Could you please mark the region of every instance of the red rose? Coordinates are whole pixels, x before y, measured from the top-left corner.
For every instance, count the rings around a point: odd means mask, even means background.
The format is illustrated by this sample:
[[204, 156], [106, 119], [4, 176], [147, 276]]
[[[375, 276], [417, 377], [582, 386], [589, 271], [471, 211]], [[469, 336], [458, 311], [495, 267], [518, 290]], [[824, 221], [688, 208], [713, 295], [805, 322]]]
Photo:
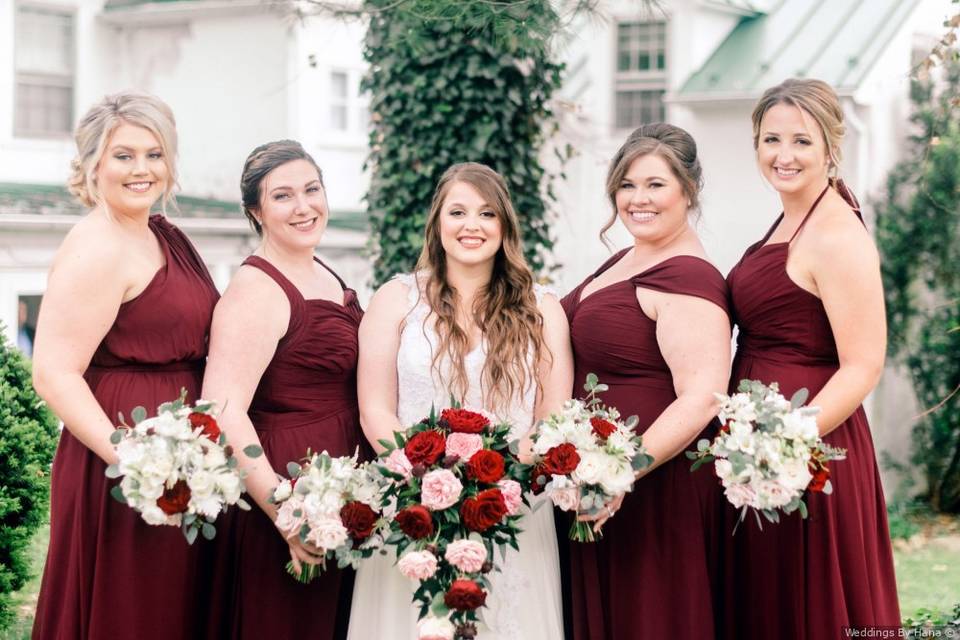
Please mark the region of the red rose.
[[409, 439], [404, 448], [404, 452], [412, 465], [421, 464], [429, 466], [437, 462], [444, 455], [446, 443], [444, 436], [436, 431], [429, 430], [418, 433]]
[[[548, 473], [545, 469], [543, 463], [537, 464], [531, 469], [530, 480], [530, 490], [534, 495], [538, 495], [544, 491], [546, 484], [549, 480]], [[542, 479], [544, 482], [538, 482], [538, 479]]]
[[444, 409], [441, 414], [441, 419], [446, 421], [451, 431], [456, 432], [474, 434], [481, 433], [490, 423], [486, 417], [478, 413], [462, 409]]
[[472, 580], [466, 579], [458, 579], [453, 581], [450, 587], [444, 596], [444, 602], [449, 608], [460, 611], [477, 609], [485, 604], [486, 593], [480, 587], [477, 583]]
[[464, 523], [468, 529], [479, 532], [483, 532], [499, 522], [507, 513], [506, 503], [499, 489], [488, 489], [479, 493], [476, 497], [465, 499], [461, 507], [460, 512]]
[[816, 465], [820, 468], [813, 468], [811, 469], [813, 477], [807, 488], [812, 492], [822, 492], [826, 483], [830, 476], [829, 469], [824, 465]]
[[352, 501], [345, 504], [340, 511], [340, 517], [351, 538], [357, 541], [362, 541], [369, 537], [372, 532], [377, 519], [377, 515], [371, 507], [359, 501]]
[[557, 475], [566, 475], [572, 473], [577, 467], [580, 461], [580, 457], [574, 445], [570, 443], [563, 443], [548, 450], [543, 461], [543, 466], [545, 471], [550, 474]]
[[594, 434], [604, 440], [609, 437], [612, 433], [616, 431], [616, 426], [612, 423], [604, 419], [597, 417], [592, 417], [590, 421]]
[[502, 455], [494, 451], [483, 449], [473, 454], [467, 463], [466, 468], [468, 477], [484, 483], [495, 483], [501, 479], [504, 475], [505, 469], [505, 463]]
[[165, 488], [162, 496], [157, 499], [157, 505], [166, 515], [173, 515], [187, 511], [191, 493], [189, 486], [185, 480], [180, 480], [171, 488]]
[[202, 435], [206, 437], [212, 442], [217, 443], [220, 437], [221, 431], [214, 417], [208, 414], [196, 412], [189, 413], [188, 418], [193, 429], [202, 428]]
[[420, 539], [432, 535], [434, 531], [434, 527], [431, 513], [427, 508], [421, 505], [416, 505], [402, 510], [395, 515], [395, 519], [404, 533], [414, 539]]

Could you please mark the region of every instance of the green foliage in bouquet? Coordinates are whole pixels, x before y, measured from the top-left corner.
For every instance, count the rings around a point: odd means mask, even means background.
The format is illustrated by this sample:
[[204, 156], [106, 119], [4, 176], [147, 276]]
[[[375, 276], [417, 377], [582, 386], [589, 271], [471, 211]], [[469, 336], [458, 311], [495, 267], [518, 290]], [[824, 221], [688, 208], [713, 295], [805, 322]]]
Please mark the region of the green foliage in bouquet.
[[[521, 222], [526, 258], [535, 272], [542, 271], [553, 242], [549, 232], [548, 204], [554, 200], [552, 177], [546, 173], [539, 156], [546, 136], [552, 133], [550, 99], [561, 84], [562, 65], [552, 62], [550, 44], [553, 36], [562, 29], [564, 18], [560, 5], [589, 3], [557, 3], [546, 0], [515, 2], [408, 0], [365, 0], [361, 12], [370, 20], [363, 52], [370, 68], [362, 86], [371, 96], [370, 170], [372, 183], [366, 196], [372, 223], [371, 246], [375, 248], [374, 285], [379, 285], [396, 273], [411, 271], [422, 248], [424, 225], [434, 189], [443, 172], [454, 163], [469, 161], [486, 163], [505, 177]], [[571, 148], [555, 151], [561, 162], [570, 156]]]
[[944, 63], [942, 81], [926, 80], [912, 82], [913, 113], [910, 119], [914, 130], [907, 159], [899, 163], [888, 176], [886, 198], [877, 204], [877, 242], [880, 249], [890, 338], [890, 353], [907, 367], [919, 402], [928, 411], [914, 424], [912, 462], [923, 470], [927, 487], [926, 497], [935, 510], [960, 514], [960, 268], [960, 155], [960, 62]]
[[[498, 481], [486, 482], [469, 471], [473, 456], [469, 461], [442, 453], [445, 439], [453, 435], [446, 411], [439, 416], [433, 407], [429, 416], [403, 432], [394, 432], [394, 441], [378, 440], [385, 450], [381, 455], [380, 472], [393, 482], [383, 494], [385, 503], [396, 499], [398, 514], [391, 523], [386, 543], [396, 547], [398, 559], [408, 550], [427, 551], [438, 558], [436, 573], [431, 578], [422, 580], [414, 595], [414, 601], [420, 605], [420, 616], [448, 617], [457, 627], [457, 637], [470, 637], [462, 632], [472, 627], [477, 619], [474, 611], [449, 606], [448, 591], [455, 581], [466, 578], [489, 592], [491, 585], [486, 574], [495, 569], [495, 551], [499, 551], [500, 560], [505, 560], [508, 547], [518, 550], [517, 536], [522, 515], [509, 513], [483, 523], [481, 531], [468, 511], [468, 503], [478, 504], [484, 500], [484, 494], [497, 490], [501, 481], [514, 481], [525, 490], [529, 485], [530, 466], [520, 462], [517, 457], [517, 441], [509, 440], [510, 424], [494, 424], [474, 412], [462, 410], [454, 401], [451, 412], [476, 425], [476, 430], [468, 431], [453, 426], [453, 430], [482, 436], [484, 451], [499, 454], [502, 458], [502, 475], [497, 471]], [[462, 490], [456, 501], [447, 508], [427, 509], [422, 505], [422, 484], [426, 475], [442, 469], [450, 470], [462, 483]], [[443, 559], [448, 543], [461, 540], [477, 541], [485, 546], [487, 560], [480, 571], [468, 575]], [[390, 469], [387, 460], [397, 449], [411, 453], [410, 441], [434, 447], [433, 462], [421, 463], [411, 459], [412, 471], [408, 477]], [[401, 521], [404, 510], [421, 517], [421, 521]], [[526, 505], [526, 497], [517, 497]], [[429, 439], [421, 436], [430, 433]]]
[[32, 535], [46, 519], [49, 495], [49, 472], [58, 437], [58, 421], [32, 388], [30, 362], [3, 338], [3, 328], [0, 324], [0, 563], [0, 630], [11, 622], [14, 613], [10, 608], [10, 594], [23, 586], [30, 576], [27, 549]]

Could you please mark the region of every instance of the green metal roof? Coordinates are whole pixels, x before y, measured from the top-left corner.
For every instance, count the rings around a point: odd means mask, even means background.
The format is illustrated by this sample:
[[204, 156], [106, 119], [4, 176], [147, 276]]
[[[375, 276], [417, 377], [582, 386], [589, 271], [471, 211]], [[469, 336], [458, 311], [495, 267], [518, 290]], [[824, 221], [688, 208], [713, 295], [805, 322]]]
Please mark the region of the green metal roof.
[[[5, 212], [12, 212], [29, 214], [72, 215], [82, 215], [88, 210], [72, 196], [64, 186], [58, 185], [11, 183], [0, 183], [0, 216]], [[176, 198], [178, 211], [170, 211], [173, 216], [189, 218], [226, 219], [243, 220], [239, 202], [225, 201], [178, 194]], [[368, 227], [366, 213], [361, 211], [332, 211], [329, 223], [330, 227], [347, 230], [365, 231]]]
[[920, 0], [781, 0], [762, 15], [744, 17], [703, 66], [687, 80], [676, 96], [679, 101], [701, 97], [707, 99], [725, 96], [753, 96], [789, 77], [806, 77], [822, 79], [842, 93], [857, 88], [887, 45]]
[[769, 0], [701, 0], [705, 5], [728, 9], [748, 14], [759, 14], [765, 12], [770, 3]]

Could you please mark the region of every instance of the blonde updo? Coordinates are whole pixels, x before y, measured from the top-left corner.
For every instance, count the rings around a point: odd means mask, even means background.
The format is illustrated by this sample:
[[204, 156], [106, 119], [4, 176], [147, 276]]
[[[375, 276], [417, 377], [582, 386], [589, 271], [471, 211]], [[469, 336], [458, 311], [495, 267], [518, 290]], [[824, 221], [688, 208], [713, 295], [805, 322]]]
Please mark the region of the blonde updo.
[[792, 78], [766, 90], [754, 108], [752, 115], [753, 139], [755, 149], [759, 147], [760, 130], [762, 119], [769, 109], [779, 104], [791, 105], [810, 115], [820, 128], [830, 161], [830, 178], [836, 177], [841, 162], [841, 146], [845, 131], [843, 111], [837, 94], [829, 84], [821, 80]]
[[177, 186], [176, 158], [178, 143], [174, 115], [169, 106], [157, 97], [147, 94], [129, 91], [106, 96], [88, 111], [77, 125], [75, 132], [77, 155], [72, 161], [68, 189], [83, 205], [93, 208], [101, 201], [96, 182], [96, 171], [111, 135], [121, 123], [126, 123], [145, 128], [155, 135], [160, 144], [168, 174], [168, 178], [161, 202], [161, 207], [165, 214], [167, 204], [172, 201], [174, 191]]

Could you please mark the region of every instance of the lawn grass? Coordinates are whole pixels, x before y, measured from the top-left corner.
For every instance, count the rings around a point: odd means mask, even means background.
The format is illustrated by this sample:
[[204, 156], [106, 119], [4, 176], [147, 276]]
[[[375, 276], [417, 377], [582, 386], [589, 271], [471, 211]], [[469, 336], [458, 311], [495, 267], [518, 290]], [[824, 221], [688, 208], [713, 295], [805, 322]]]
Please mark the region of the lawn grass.
[[49, 535], [49, 525], [44, 525], [35, 533], [30, 545], [29, 553], [33, 576], [24, 586], [21, 590], [12, 594], [12, 605], [16, 613], [16, 620], [5, 630], [0, 629], [0, 640], [29, 640], [31, 632], [46, 552]]

